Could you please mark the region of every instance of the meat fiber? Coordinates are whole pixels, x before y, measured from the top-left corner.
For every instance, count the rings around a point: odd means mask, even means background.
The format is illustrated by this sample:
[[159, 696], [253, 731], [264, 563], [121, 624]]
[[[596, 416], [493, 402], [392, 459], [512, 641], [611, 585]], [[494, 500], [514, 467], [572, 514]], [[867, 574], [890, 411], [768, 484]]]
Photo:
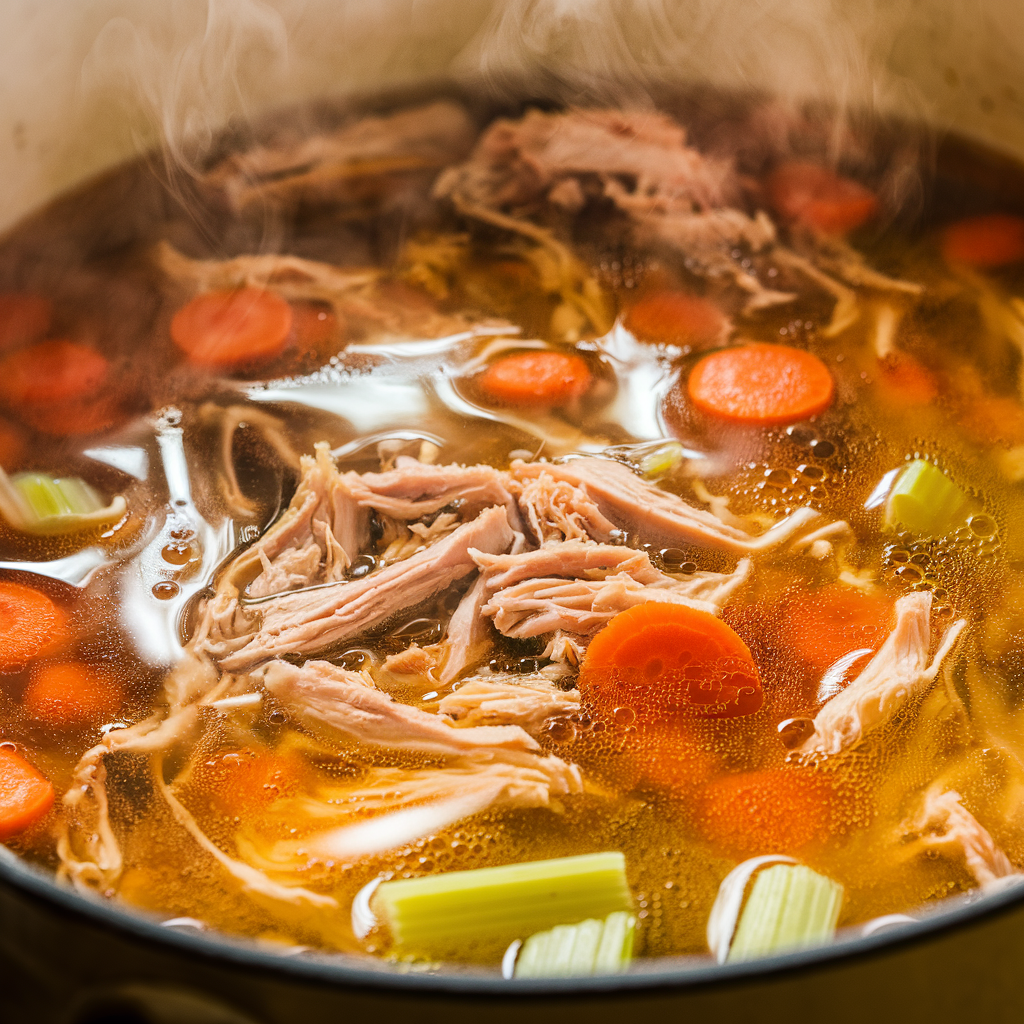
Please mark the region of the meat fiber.
[[464, 164], [451, 168], [438, 179], [434, 193], [440, 196], [458, 195], [471, 203], [512, 212], [531, 212], [546, 200], [561, 206], [576, 206], [585, 190], [578, 186], [581, 176], [597, 176], [600, 181], [628, 181], [631, 195], [651, 209], [692, 211], [729, 205], [739, 199], [740, 187], [730, 162], [706, 158], [686, 143], [685, 130], [667, 115], [651, 111], [620, 111], [604, 109], [585, 109], [551, 113], [531, 110], [519, 120], [499, 119], [492, 123]]
[[810, 757], [830, 756], [854, 747], [871, 731], [889, 722], [913, 698], [924, 692], [934, 679], [943, 660], [952, 648], [966, 623], [961, 619], [948, 629], [934, 657], [929, 660], [931, 593], [915, 592], [898, 599], [895, 607], [896, 623], [888, 638], [856, 679], [823, 706], [814, 719], [814, 732], [793, 752]]
[[658, 583], [664, 575], [652, 565], [646, 553], [622, 546], [567, 541], [534, 550], [511, 554], [494, 555], [478, 551], [471, 552], [475, 561], [487, 575], [489, 589], [493, 591], [512, 586], [520, 582], [551, 576], [598, 579], [620, 572], [627, 572], [639, 583]]
[[455, 691], [443, 698], [439, 704], [439, 712], [453, 718], [460, 727], [516, 725], [533, 734], [539, 733], [551, 719], [579, 713], [580, 696], [577, 690], [562, 690], [544, 675], [535, 673], [528, 675], [500, 675], [471, 677], [464, 680]]
[[583, 489], [563, 480], [556, 480], [551, 474], [542, 472], [537, 476], [524, 482], [513, 479], [512, 485], [524, 520], [537, 544], [562, 541], [583, 540], [607, 541], [615, 526], [601, 512], [597, 505]]
[[496, 592], [481, 611], [493, 619], [495, 627], [504, 635], [516, 638], [539, 636], [557, 630], [582, 635], [591, 634], [602, 628], [613, 616], [635, 605], [652, 601], [682, 604], [718, 616], [731, 595], [748, 577], [750, 565], [749, 560], [742, 560], [732, 574], [702, 572], [680, 579], [659, 573], [656, 581], [640, 582], [628, 572], [621, 572], [596, 580], [569, 580], [554, 578], [529, 579]]
[[979, 885], [986, 887], [1018, 874], [1008, 857], [997, 845], [990, 834], [963, 805], [961, 795], [953, 790], [943, 790], [941, 786], [933, 785], [926, 791], [919, 814], [904, 825], [908, 832], [919, 834], [918, 842], [930, 850], [947, 852], [963, 859], [968, 869]]
[[709, 157], [688, 146], [684, 129], [665, 114], [649, 111], [579, 110], [551, 113], [532, 110], [519, 120], [498, 120], [485, 132], [467, 161], [442, 173], [435, 185], [435, 195], [449, 198], [462, 213], [487, 220], [486, 211], [523, 218], [546, 213], [579, 213], [594, 191], [628, 217], [634, 243], [660, 242], [685, 253], [693, 267], [713, 275], [728, 274], [750, 295], [753, 308], [790, 300], [795, 296], [766, 288], [731, 255], [738, 245], [756, 253], [775, 243], [774, 225], [762, 211], [753, 218], [740, 208], [741, 187], [731, 161]]
[[[292, 851], [297, 862], [305, 864], [311, 854], [319, 858], [350, 859], [375, 855], [440, 831], [464, 818], [498, 807], [531, 808], [551, 808], [555, 797], [583, 792], [583, 783], [578, 769], [554, 756], [534, 756], [530, 765], [515, 765], [466, 757], [445, 768], [414, 770], [376, 768], [349, 789], [332, 793], [329, 811], [348, 820], [341, 825], [291, 844], [292, 850], [274, 850], [275, 860]], [[316, 807], [322, 818], [328, 809], [321, 804]], [[310, 810], [306, 805], [299, 812]]]
[[325, 445], [317, 445], [315, 458], [302, 457], [300, 484], [286, 511], [278, 521], [247, 553], [248, 558], [258, 557], [262, 570], [249, 586], [249, 594], [255, 598], [315, 584], [340, 580], [369, 540], [369, 511], [358, 504], [348, 484], [338, 473]]
[[335, 131], [293, 141], [286, 139], [227, 157], [206, 174], [205, 184], [223, 190], [236, 212], [258, 205], [371, 199], [381, 197], [381, 190], [409, 176], [433, 172], [467, 154], [477, 133], [465, 109], [449, 101], [440, 101], [386, 115], [366, 116]]
[[329, 738], [389, 749], [452, 757], [484, 750], [536, 753], [539, 749], [535, 741], [523, 730], [515, 726], [456, 728], [450, 719], [398, 702], [375, 687], [368, 676], [322, 661], [310, 661], [301, 666], [275, 661], [260, 670], [259, 675], [267, 691], [306, 727], [315, 733]]
[[711, 513], [691, 506], [681, 498], [645, 481], [624, 464], [606, 459], [584, 457], [557, 464], [514, 462], [511, 471], [516, 478], [525, 481], [547, 474], [584, 490], [604, 515], [621, 528], [670, 543], [708, 546], [742, 554], [766, 550], [793, 539], [818, 517], [818, 513], [810, 508], [799, 509], [761, 535], [753, 536], [736, 527], [725, 524]]
[[356, 635], [380, 623], [401, 610], [423, 602], [475, 570], [476, 564], [470, 550], [498, 553], [509, 549], [515, 537], [503, 508], [489, 508], [450, 535], [403, 561], [397, 562], [359, 579], [274, 596], [248, 608], [240, 608], [228, 598], [212, 608], [216, 619], [210, 625], [205, 646], [226, 671], [239, 671], [284, 654], [311, 654]]
[[502, 505], [509, 511], [509, 520], [518, 528], [519, 518], [518, 507], [508, 488], [507, 475], [487, 465], [469, 466], [428, 464], [403, 456], [398, 459], [394, 469], [381, 473], [347, 473], [344, 478], [359, 504], [400, 520], [413, 520], [436, 512], [457, 500], [468, 517], [475, 510], [494, 505]]

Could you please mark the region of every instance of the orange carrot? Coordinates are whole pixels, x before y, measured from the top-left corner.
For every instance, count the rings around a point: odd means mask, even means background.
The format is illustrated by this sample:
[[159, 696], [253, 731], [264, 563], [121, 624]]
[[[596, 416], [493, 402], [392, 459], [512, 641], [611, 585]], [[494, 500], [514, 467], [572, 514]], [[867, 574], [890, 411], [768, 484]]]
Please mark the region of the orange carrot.
[[177, 311], [172, 320], [170, 330], [173, 341], [194, 364], [213, 368], [224, 368], [241, 366], [277, 357], [285, 347], [293, 322], [292, 306], [275, 293], [254, 288], [243, 288], [236, 290], [212, 291], [199, 295]]
[[967, 218], [949, 225], [943, 230], [940, 241], [942, 253], [946, 260], [956, 263], [962, 263], [981, 268], [995, 268], [1019, 261], [1024, 258], [1024, 218], [1012, 215], [998, 213]]
[[76, 661], [39, 664], [33, 667], [22, 701], [24, 709], [35, 719], [57, 727], [75, 728], [86, 725], [97, 725], [116, 713], [122, 702], [122, 688], [109, 669]]
[[491, 364], [479, 379], [478, 384], [487, 399], [495, 404], [528, 407], [557, 407], [567, 405], [580, 398], [590, 386], [591, 374], [584, 360], [578, 356], [551, 351], [522, 352], [502, 358]]
[[26, 440], [23, 430], [8, 421], [0, 419], [0, 465], [8, 471], [20, 463], [25, 453], [26, 447]]
[[766, 184], [768, 195], [775, 210], [785, 218], [817, 229], [828, 234], [843, 234], [867, 222], [878, 212], [878, 199], [869, 189], [852, 179], [841, 176], [828, 168], [808, 161], [791, 161], [782, 164], [769, 175]]
[[1013, 397], [987, 394], [967, 402], [958, 412], [957, 420], [964, 432], [978, 444], [998, 444], [1009, 446], [1024, 444], [1024, 407]]
[[20, 418], [35, 430], [57, 436], [73, 436], [94, 434], [110, 428], [124, 417], [124, 411], [118, 399], [112, 396], [100, 396], [91, 398], [63, 403], [44, 403], [20, 408]]
[[292, 302], [292, 327], [287, 341], [301, 350], [318, 350], [323, 345], [330, 342], [338, 336], [342, 327], [335, 312], [328, 304], [311, 302]]
[[767, 854], [796, 854], [814, 842], [826, 840], [829, 835], [835, 795], [830, 783], [811, 769], [797, 768], [775, 768], [722, 776], [708, 784], [695, 802], [695, 825], [711, 844], [727, 855], [738, 859]]
[[705, 414], [737, 423], [762, 426], [792, 423], [822, 413], [832, 404], [834, 392], [833, 380], [825, 364], [816, 356], [803, 350], [780, 345], [758, 343], [720, 350], [705, 357], [693, 368], [688, 381], [688, 394], [693, 405]]
[[877, 649], [884, 640], [890, 625], [892, 602], [888, 598], [837, 585], [832, 585], [799, 594], [784, 603], [783, 643], [805, 661], [819, 669], [825, 669], [845, 655], [857, 649]]
[[648, 602], [619, 613], [592, 639], [580, 671], [579, 690], [589, 705], [606, 714], [618, 708], [631, 708], [639, 724], [674, 722], [690, 716], [725, 718], [751, 714], [761, 707], [763, 697], [758, 670], [745, 643], [728, 625], [708, 613], [673, 603]]
[[705, 299], [677, 291], [659, 291], [648, 295], [631, 306], [625, 316], [625, 326], [636, 336], [642, 340], [665, 344], [686, 345], [697, 347], [712, 345], [721, 339], [727, 327], [727, 318], [715, 304]]
[[49, 300], [39, 295], [24, 293], [0, 294], [0, 351], [37, 341], [44, 337], [50, 328], [52, 320], [52, 305]]
[[265, 809], [280, 797], [291, 795], [298, 791], [307, 772], [306, 765], [296, 753], [284, 753], [263, 749], [245, 749], [223, 755], [206, 765], [201, 781], [202, 788], [216, 809], [224, 814], [253, 813]]
[[71, 402], [91, 397], [102, 387], [109, 373], [109, 363], [102, 354], [90, 346], [65, 340], [50, 340], [17, 350], [0, 359], [0, 394], [13, 404], [20, 407]]
[[64, 628], [65, 618], [63, 613], [46, 594], [27, 586], [7, 581], [0, 581], [0, 671], [11, 671], [19, 668], [57, 643]]
[[32, 826], [47, 815], [53, 805], [55, 794], [52, 785], [37, 769], [5, 745], [0, 747], [0, 841], [4, 841]]
[[721, 757], [698, 740], [687, 723], [678, 722], [645, 726], [638, 729], [630, 744], [636, 751], [641, 777], [651, 784], [668, 789], [677, 796], [693, 794], [721, 769]]
[[938, 376], [911, 356], [901, 352], [893, 352], [878, 361], [878, 373], [877, 382], [882, 393], [892, 404], [909, 405], [929, 405], [935, 401], [940, 391]]

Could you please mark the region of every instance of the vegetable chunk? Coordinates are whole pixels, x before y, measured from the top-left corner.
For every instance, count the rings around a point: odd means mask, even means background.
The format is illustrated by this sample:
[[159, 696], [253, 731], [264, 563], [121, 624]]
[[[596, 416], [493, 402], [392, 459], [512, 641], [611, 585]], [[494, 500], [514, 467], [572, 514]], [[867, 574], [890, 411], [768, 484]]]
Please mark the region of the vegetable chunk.
[[53, 805], [55, 794], [52, 785], [41, 773], [14, 751], [0, 746], [0, 841], [4, 841], [25, 830], [43, 818]]
[[579, 687], [585, 699], [606, 712], [621, 706], [633, 708], [638, 722], [657, 722], [696, 714], [704, 717], [727, 718], [751, 714], [760, 708], [763, 698], [759, 673], [747, 646], [731, 627], [709, 613], [678, 604], [647, 602], [617, 614], [593, 639], [582, 666]]
[[698, 410], [710, 416], [736, 423], [754, 426], [778, 425], [796, 422], [822, 413], [832, 404], [834, 392], [833, 380], [825, 364], [811, 353], [785, 346], [766, 344], [750, 344], [741, 347], [725, 349], [707, 356], [698, 363], [691, 373], [688, 382], [689, 399]]

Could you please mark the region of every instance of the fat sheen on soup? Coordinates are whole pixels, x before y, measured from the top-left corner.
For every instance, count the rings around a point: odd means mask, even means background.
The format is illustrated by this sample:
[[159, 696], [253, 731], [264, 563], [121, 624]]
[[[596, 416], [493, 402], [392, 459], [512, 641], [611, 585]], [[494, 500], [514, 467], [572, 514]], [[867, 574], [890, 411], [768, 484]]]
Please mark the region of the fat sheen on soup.
[[1024, 174], [967, 149], [928, 172], [905, 125], [871, 132], [765, 101], [716, 98], [643, 110], [530, 106], [496, 112], [457, 98], [287, 113], [248, 138], [220, 139], [195, 178], [153, 174], [153, 160], [115, 170], [21, 224], [0, 248], [0, 840], [66, 884], [183, 926], [397, 963], [472, 965], [513, 979], [615, 973], [666, 955], [741, 961], [925, 915], [948, 896], [1015, 885], [1024, 856]]

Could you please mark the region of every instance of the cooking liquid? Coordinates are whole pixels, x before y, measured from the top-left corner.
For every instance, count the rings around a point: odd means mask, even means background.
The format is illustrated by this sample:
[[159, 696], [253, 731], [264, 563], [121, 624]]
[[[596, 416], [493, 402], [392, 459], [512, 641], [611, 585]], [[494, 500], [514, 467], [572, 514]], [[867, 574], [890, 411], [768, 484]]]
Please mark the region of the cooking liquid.
[[[741, 337], [808, 347], [825, 361], [836, 380], [837, 402], [815, 421], [773, 430], [724, 429], [688, 411], [679, 383], [699, 353], [634, 339], [621, 325], [578, 346], [599, 384], [579, 408], [529, 422], [483, 403], [466, 367], [544, 337], [551, 307], [530, 283], [512, 282], [502, 261], [482, 259], [461, 291], [440, 305], [510, 322], [429, 341], [358, 329], [292, 347], [255, 382], [206, 374], [182, 363], [166, 332], [178, 298], [165, 292], [144, 256], [154, 239], [168, 237], [196, 252], [205, 248], [190, 221], [133, 167], [24, 224], [3, 246], [0, 278], [9, 289], [32, 287], [53, 299], [65, 330], [89, 336], [117, 365], [126, 417], [102, 438], [32, 436], [28, 468], [83, 476], [103, 491], [126, 494], [132, 514], [107, 536], [31, 538], [0, 527], [0, 559], [60, 577], [49, 564], [84, 548], [99, 548], [104, 562], [82, 581], [32, 580], [70, 609], [76, 623], [75, 654], [112, 665], [127, 694], [113, 727], [148, 716], [166, 670], [187, 637], [189, 606], [233, 548], [256, 538], [288, 501], [296, 475], [253, 426], [238, 426], [228, 447], [249, 512], [226, 504], [216, 411], [235, 407], [277, 417], [296, 453], [320, 441], [351, 450], [344, 468], [378, 469], [378, 446], [357, 444], [365, 435], [395, 436], [412, 455], [439, 438], [435, 461], [508, 466], [511, 457], [548, 456], [677, 437], [692, 457], [660, 482], [691, 501], [695, 476], [737, 515], [781, 516], [806, 504], [854, 527], [856, 568], [875, 575], [888, 600], [915, 588], [933, 591], [936, 636], [956, 617], [1015, 621], [1024, 606], [1024, 500], [997, 470], [992, 447], [978, 444], [960, 422], [955, 397], [909, 408], [880, 381], [872, 341], [877, 307], [836, 339], [823, 335], [832, 302], [809, 288], [805, 299], [738, 320]], [[613, 849], [625, 852], [646, 956], [705, 953], [705, 925], [718, 885], [737, 858], [706, 843], [694, 799], [644, 780], [630, 724], [597, 717], [555, 722], [542, 741], [546, 749], [581, 764], [599, 792], [565, 800], [562, 809], [484, 813], [386, 854], [354, 863], [325, 862], [302, 848], [319, 823], [298, 813], [302, 799], [339, 791], [369, 765], [412, 767], [421, 762], [348, 748], [330, 753], [297, 731], [268, 699], [260, 707], [207, 715], [197, 747], [168, 754], [165, 778], [184, 772], [176, 793], [215, 844], [272, 875], [336, 897], [342, 909], [331, 921], [248, 897], [186, 833], [151, 787], [148, 763], [135, 754], [107, 758], [113, 825], [122, 839], [126, 868], [113, 897], [169, 917], [195, 917], [225, 931], [288, 943], [387, 952], [386, 936], [373, 934], [364, 946], [350, 932], [346, 910], [357, 890], [382, 872], [397, 877]], [[972, 708], [967, 670], [959, 662], [893, 724], [822, 770], [847, 797], [834, 822], [799, 855], [847, 889], [841, 925], [904, 911], [972, 887], [972, 880], [954, 858], [902, 856], [898, 837], [909, 794], [962, 760], [957, 784], [972, 806], [996, 807], [1008, 783], [1007, 752], [988, 753], [972, 734], [974, 713], [1005, 734], [1024, 703], [1023, 680], [1007, 669], [1001, 699]], [[761, 712], [747, 718], [693, 724], [718, 775], [788, 765], [779, 723], [811, 714], [820, 673], [786, 646], [785, 599], [801, 588], [829, 582], [828, 568], [810, 559], [760, 558], [753, 579], [724, 614], [752, 647], [767, 697]], [[930, 289], [900, 325], [901, 346], [952, 379], [968, 371], [993, 392], [1012, 397], [1014, 377], [999, 356], [963, 344], [980, 331], [975, 312], [954, 295], [925, 223], [905, 233], [894, 229], [862, 240], [869, 264]], [[881, 508], [869, 500], [880, 480], [911, 457], [940, 464], [979, 502], [978, 526], [929, 543], [881, 532]], [[0, 678], [0, 727], [4, 740], [25, 746], [61, 794], [98, 730], [57, 731], [27, 718], [19, 703], [27, 672]], [[309, 220], [290, 224], [283, 248], [345, 265], [394, 260], [393, 225], [385, 219], [345, 228], [333, 242]], [[692, 283], [684, 268], [650, 257], [602, 251], [592, 244], [581, 253], [621, 309], [653, 282]], [[334, 656], [354, 668], [396, 650], [396, 638], [436, 640], [454, 605], [451, 595], [410, 610]], [[250, 762], [253, 743], [291, 757], [292, 775], [263, 781], [261, 800], [232, 805], [230, 779]], [[652, 558], [671, 572], [730, 569], [735, 558], [697, 547], [666, 552], [652, 546]], [[9, 844], [31, 860], [57, 868], [52, 819]], [[941, 178], [932, 220], [985, 201], [971, 185]], [[494, 662], [503, 669], [532, 669], [544, 645], [495, 638]], [[221, 221], [214, 228], [233, 251], [254, 249], [254, 225]], [[993, 815], [991, 831], [1013, 861], [1024, 862], [1024, 829], [1010, 830]], [[483, 946], [463, 951], [463, 959], [493, 965], [498, 951]], [[430, 300], [396, 286], [394, 302], [404, 308]], [[124, 181], [133, 183], [139, 202], [112, 204]], [[1007, 273], [1001, 284], [1024, 295], [1024, 277]], [[62, 242], [85, 239], [72, 263]], [[439, 695], [406, 697], [431, 709]], [[971, 641], [962, 657], [984, 657]]]

